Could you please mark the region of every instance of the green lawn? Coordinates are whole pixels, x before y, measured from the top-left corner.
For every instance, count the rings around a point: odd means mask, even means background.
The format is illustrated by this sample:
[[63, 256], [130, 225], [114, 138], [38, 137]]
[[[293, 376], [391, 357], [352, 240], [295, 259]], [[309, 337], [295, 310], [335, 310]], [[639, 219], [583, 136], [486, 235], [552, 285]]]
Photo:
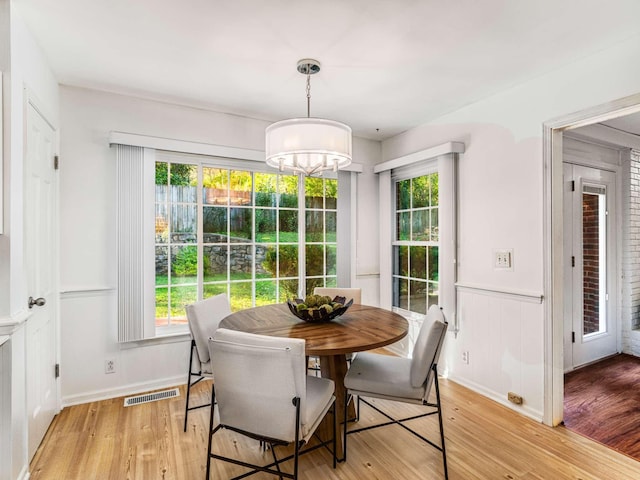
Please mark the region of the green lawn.
[[[285, 231], [279, 231], [279, 239], [276, 231], [272, 231], [268, 232], [256, 232], [255, 237], [255, 243], [274, 243], [278, 242], [285, 243], [298, 243], [298, 231], [293, 231], [289, 232]], [[231, 232], [230, 237], [234, 238], [247, 239], [243, 241], [249, 242], [250, 240], [246, 237], [251, 236], [246, 232], [239, 231], [241, 232]], [[335, 242], [335, 232], [327, 234], [327, 242]], [[212, 233], [216, 233], [225, 239], [227, 234], [226, 232], [209, 232]]]
[[[181, 284], [174, 284], [170, 287], [166, 286], [167, 276], [157, 276], [156, 281], [156, 319], [167, 318], [169, 309], [169, 293], [171, 297], [171, 317], [175, 319], [185, 318], [184, 306], [197, 301], [197, 292], [196, 277], [180, 277]], [[206, 281], [221, 281], [221, 283], [204, 284], [204, 298], [222, 293], [227, 293], [227, 288], [230, 289], [231, 306], [233, 311], [252, 307], [252, 281], [238, 281], [226, 283], [226, 275], [220, 275], [213, 279]], [[276, 280], [265, 280], [256, 282], [256, 305], [261, 305], [277, 303], [279, 300], [276, 295]], [[250, 275], [234, 275], [233, 280], [251, 279]], [[267, 275], [260, 276], [266, 279], [271, 278]], [[285, 301], [284, 297], [280, 301]]]
[[[276, 232], [256, 232], [256, 243], [276, 243], [278, 240]], [[279, 241], [282, 243], [298, 243], [298, 232], [286, 232], [280, 231]]]

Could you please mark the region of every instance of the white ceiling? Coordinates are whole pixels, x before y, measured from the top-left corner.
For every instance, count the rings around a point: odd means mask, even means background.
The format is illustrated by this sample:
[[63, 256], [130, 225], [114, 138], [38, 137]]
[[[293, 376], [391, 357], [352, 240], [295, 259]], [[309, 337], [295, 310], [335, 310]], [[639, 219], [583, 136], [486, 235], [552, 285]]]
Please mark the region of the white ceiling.
[[311, 115], [345, 121], [359, 136], [377, 139], [386, 138], [628, 39], [640, 35], [640, 0], [13, 0], [15, 6], [40, 45], [60, 83], [135, 95], [274, 121], [306, 114], [305, 77], [295, 70], [298, 59], [310, 57], [321, 61], [322, 71], [311, 79]]

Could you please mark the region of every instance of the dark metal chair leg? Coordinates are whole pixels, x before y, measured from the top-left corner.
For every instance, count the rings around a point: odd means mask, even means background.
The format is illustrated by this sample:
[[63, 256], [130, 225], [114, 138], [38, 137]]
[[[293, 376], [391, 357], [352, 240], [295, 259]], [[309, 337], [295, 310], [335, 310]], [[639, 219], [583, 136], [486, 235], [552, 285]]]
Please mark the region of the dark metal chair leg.
[[340, 462], [346, 462], [347, 456], [347, 441], [348, 409], [348, 403], [346, 400], [348, 397], [348, 391], [345, 387], [344, 417], [343, 415], [344, 420], [343, 431], [343, 456]]
[[[280, 474], [282, 473], [280, 467], [280, 463], [276, 455], [275, 451], [275, 447], [273, 443], [270, 443], [270, 448], [274, 462], [274, 464], [279, 474]], [[283, 479], [282, 475], [279, 475], [279, 480], [284, 480]], [[266, 442], [264, 442], [265, 447], [266, 449]]]
[[212, 398], [210, 412], [209, 432], [208, 445], [207, 457], [206, 474], [206, 479], [209, 480], [210, 478], [210, 474], [211, 452], [212, 446], [213, 424], [214, 413], [215, 403], [215, 385], [212, 384]]
[[296, 414], [295, 442], [294, 459], [294, 466], [293, 479], [297, 480], [298, 476], [299, 457], [300, 443], [299, 435], [300, 431], [300, 402], [299, 398], [295, 398]]
[[[337, 456], [336, 452], [337, 448], [337, 442], [336, 438], [337, 432], [337, 423], [338, 425], [337, 419], [338, 415], [337, 406], [334, 401], [333, 408], [333, 463], [333, 468], [336, 469], [337, 465]], [[345, 426], [346, 429], [346, 423]]]
[[187, 426], [189, 406], [190, 393], [191, 385], [191, 373], [193, 358], [193, 351], [195, 347], [195, 342], [192, 338], [191, 345], [189, 362], [188, 366], [187, 385], [186, 400], [185, 407], [184, 432], [186, 432]]
[[434, 380], [436, 393], [436, 400], [438, 412], [439, 428], [440, 429], [441, 445], [443, 459], [444, 473], [445, 480], [448, 480], [448, 470], [446, 456], [445, 440], [443, 427], [442, 412], [438, 379], [437, 372], [434, 367], [434, 374], [435, 376]]

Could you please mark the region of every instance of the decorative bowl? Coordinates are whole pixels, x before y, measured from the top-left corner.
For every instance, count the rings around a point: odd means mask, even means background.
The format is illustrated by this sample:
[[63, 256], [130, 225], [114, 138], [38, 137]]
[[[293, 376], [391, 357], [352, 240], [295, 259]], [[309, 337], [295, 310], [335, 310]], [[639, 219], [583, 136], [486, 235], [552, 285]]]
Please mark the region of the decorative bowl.
[[[306, 307], [305, 300], [299, 299], [287, 300], [287, 304], [291, 312], [297, 317], [307, 322], [314, 323], [319, 323], [328, 322], [345, 313], [349, 307], [353, 304], [353, 298], [347, 302], [345, 297], [337, 296], [329, 303], [330, 311], [324, 307], [324, 303], [319, 307]], [[299, 307], [299, 305], [304, 305], [304, 307]], [[334, 307], [333, 305], [340, 305]]]

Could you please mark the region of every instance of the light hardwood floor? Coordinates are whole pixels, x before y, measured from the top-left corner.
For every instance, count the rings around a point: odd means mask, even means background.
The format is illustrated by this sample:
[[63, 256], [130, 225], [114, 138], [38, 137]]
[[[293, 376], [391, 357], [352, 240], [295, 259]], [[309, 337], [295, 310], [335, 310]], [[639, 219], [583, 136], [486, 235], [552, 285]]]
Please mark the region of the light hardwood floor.
[[[183, 387], [179, 398], [124, 408], [122, 398], [65, 408], [55, 419], [31, 464], [31, 480], [57, 479], [145, 479], [204, 479], [207, 447], [208, 409], [190, 412], [188, 431], [183, 434], [184, 392]], [[534, 479], [631, 480], [640, 478], [640, 463], [562, 427], [550, 428], [522, 416], [451, 381], [442, 380], [441, 385], [450, 480]], [[300, 480], [425, 479], [442, 479], [441, 454], [396, 425], [348, 436], [348, 460], [332, 470], [329, 453], [320, 450], [301, 457]], [[263, 455], [257, 442], [224, 431], [214, 436], [217, 451], [240, 454], [246, 459], [259, 461]], [[437, 435], [436, 418], [428, 417], [414, 421], [414, 428], [427, 435]], [[227, 478], [245, 470], [215, 461], [213, 478]], [[420, 407], [379, 402], [399, 414], [420, 410]], [[378, 418], [364, 406], [359, 425], [364, 425]], [[209, 396], [209, 385], [204, 385], [197, 394], [204, 399]], [[249, 478], [262, 479], [276, 477], [260, 474]]]

